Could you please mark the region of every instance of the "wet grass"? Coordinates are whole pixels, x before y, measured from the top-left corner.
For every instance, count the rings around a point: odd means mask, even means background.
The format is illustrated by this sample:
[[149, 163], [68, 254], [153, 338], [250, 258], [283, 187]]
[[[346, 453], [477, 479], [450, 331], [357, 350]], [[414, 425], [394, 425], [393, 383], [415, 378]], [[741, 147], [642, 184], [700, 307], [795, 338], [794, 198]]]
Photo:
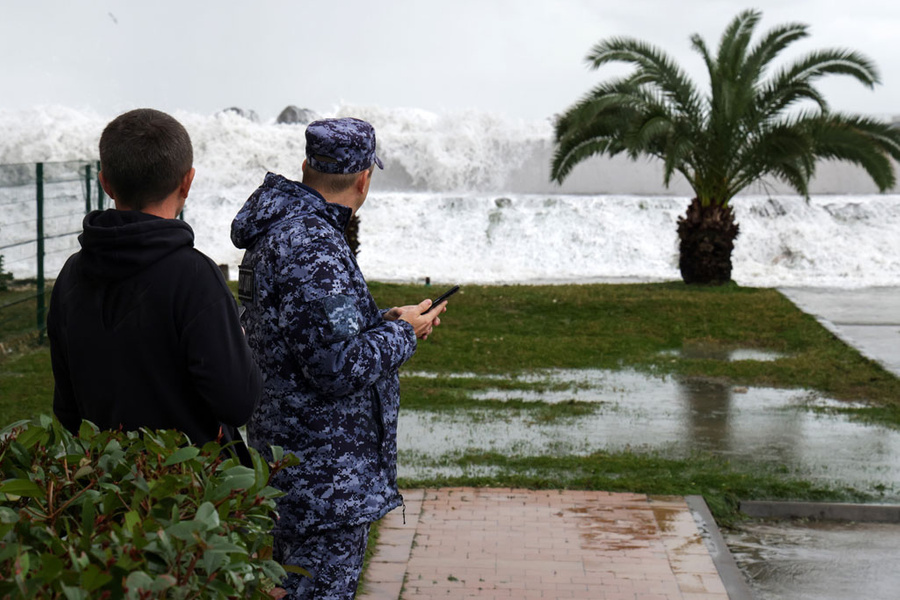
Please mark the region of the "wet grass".
[[[405, 367], [402, 385], [402, 409], [447, 413], [476, 422], [504, 410], [521, 411], [524, 406], [470, 398], [469, 393], [487, 389], [540, 390], [541, 384], [514, 377], [542, 369], [632, 369], [654, 375], [668, 374], [717, 380], [730, 385], [809, 389], [835, 399], [869, 402], [871, 406], [847, 408], [852, 417], [900, 427], [900, 380], [847, 346], [775, 290], [729, 286], [713, 288], [688, 287], [680, 283], [636, 285], [524, 286], [466, 286], [451, 302], [442, 324]], [[425, 460], [423, 472], [449, 472], [463, 475], [407, 478], [400, 483], [408, 487], [479, 486], [589, 489], [667, 495], [702, 495], [721, 525], [738, 519], [737, 506], [740, 499], [774, 499], [818, 501], [870, 501], [879, 499], [848, 487], [819, 485], [791, 474], [786, 467], [749, 461], [736, 463], [706, 454], [681, 460], [650, 452], [597, 453], [586, 457], [507, 455], [469, 452], [456, 456]], [[677, 350], [696, 346], [770, 351], [782, 356], [773, 361], [729, 361], [683, 357]], [[378, 284], [371, 287], [381, 306], [412, 304], [432, 290], [419, 286]], [[576, 405], [546, 404], [543, 414], [548, 419], [578, 416], [578, 410], [597, 410]], [[449, 374], [474, 373], [472, 379], [449, 378]], [[433, 378], [414, 376], [418, 371], [438, 374]], [[493, 374], [507, 377], [505, 382], [490, 378]]]
[[[866, 407], [848, 406], [846, 414], [868, 422], [900, 426], [900, 380], [844, 344], [774, 290], [737, 287], [699, 288], [676, 283], [632, 285], [466, 286], [453, 299], [443, 323], [404, 368], [402, 409], [453, 412], [478, 418], [528, 415], [530, 421], [541, 423], [591, 414], [599, 406], [575, 400], [553, 404], [520, 400], [471, 400], [469, 392], [488, 390], [559, 391], [558, 384], [515, 378], [539, 369], [633, 369], [650, 374], [667, 374], [718, 379], [734, 385], [806, 388], [836, 399], [866, 401]], [[865, 496], [851, 489], [822, 487], [797, 478], [770, 465], [728, 462], [707, 455], [681, 461], [656, 454], [600, 453], [585, 457], [511, 456], [471, 452], [447, 460], [467, 476], [402, 481], [404, 486], [467, 485], [595, 489], [659, 494], [703, 494], [719, 520], [732, 519], [736, 499], [863, 500]], [[28, 345], [0, 359], [0, 421], [4, 423], [52, 411], [52, 380], [48, 347]], [[768, 350], [785, 356], [770, 362], [691, 359], [669, 351], [697, 345]], [[443, 288], [372, 283], [372, 291], [381, 306], [412, 304]], [[472, 378], [456, 378], [453, 374], [475, 374]], [[424, 371], [439, 377], [417, 376]]]
[[38, 414], [52, 414], [53, 380], [48, 346], [32, 346], [0, 360], [0, 427], [12, 422], [23, 419], [29, 419]]
[[404, 410], [424, 410], [440, 412], [475, 411], [481, 413], [491, 413], [497, 418], [509, 418], [529, 413], [531, 421], [546, 423], [561, 419], [585, 416], [594, 413], [602, 407], [601, 403], [579, 401], [574, 398], [551, 404], [544, 402], [512, 397], [508, 399], [478, 399], [471, 397], [470, 393], [491, 390], [499, 390], [511, 392], [540, 393], [570, 389], [571, 385], [560, 383], [524, 382], [517, 379], [460, 378], [434, 377], [402, 377], [402, 405]]
[[[632, 369], [649, 373], [663, 373], [718, 378], [735, 384], [816, 390], [834, 399], [871, 401], [884, 406], [900, 406], [900, 380], [841, 341], [772, 288], [696, 287], [673, 282], [656, 284], [534, 286], [465, 286], [451, 301], [442, 324], [403, 369], [436, 373], [513, 374], [548, 368]], [[725, 361], [685, 358], [665, 352], [698, 345], [765, 350], [785, 355], [774, 361]], [[411, 304], [440, 289], [411, 285], [373, 284], [372, 289], [381, 306]]]
[[720, 525], [729, 525], [741, 518], [737, 507], [741, 500], [753, 499], [862, 502], [878, 500], [871, 495], [861, 493], [851, 488], [831, 487], [802, 480], [777, 467], [734, 462], [708, 454], [697, 454], [686, 459], [672, 459], [657, 453], [619, 452], [615, 453], [601, 452], [582, 457], [517, 456], [513, 457], [487, 452], [469, 453], [446, 459], [440, 466], [460, 468], [472, 474], [462, 476], [401, 479], [400, 484], [405, 487], [483, 486], [540, 489], [570, 489], [641, 493], [652, 495], [702, 495]]

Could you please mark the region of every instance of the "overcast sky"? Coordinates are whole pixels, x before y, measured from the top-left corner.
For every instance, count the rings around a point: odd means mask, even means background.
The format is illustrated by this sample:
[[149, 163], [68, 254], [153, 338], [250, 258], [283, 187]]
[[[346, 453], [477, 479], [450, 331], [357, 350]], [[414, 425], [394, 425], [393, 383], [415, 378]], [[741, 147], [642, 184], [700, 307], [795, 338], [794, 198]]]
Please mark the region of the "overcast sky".
[[880, 70], [883, 83], [872, 92], [851, 79], [835, 77], [821, 86], [835, 109], [887, 117], [900, 114], [900, 2], [893, 0], [619, 0], [452, 0], [312, 1], [156, 0], [150, 2], [101, 0], [29, 0], [4, 2], [0, 14], [0, 109], [19, 110], [42, 104], [59, 104], [109, 115], [140, 106], [210, 114], [232, 105], [254, 110], [265, 120], [274, 118], [287, 104], [327, 112], [339, 104], [419, 108], [437, 112], [476, 109], [530, 120], [542, 119], [562, 111], [614, 70], [589, 71], [583, 60], [592, 45], [606, 36], [632, 36], [665, 48], [699, 79], [704, 72], [687, 38], [699, 32], [713, 48], [729, 20], [744, 8], [756, 7], [764, 11], [760, 31], [788, 21], [810, 24], [811, 37], [790, 47], [785, 57], [822, 47], [849, 47], [872, 57]]

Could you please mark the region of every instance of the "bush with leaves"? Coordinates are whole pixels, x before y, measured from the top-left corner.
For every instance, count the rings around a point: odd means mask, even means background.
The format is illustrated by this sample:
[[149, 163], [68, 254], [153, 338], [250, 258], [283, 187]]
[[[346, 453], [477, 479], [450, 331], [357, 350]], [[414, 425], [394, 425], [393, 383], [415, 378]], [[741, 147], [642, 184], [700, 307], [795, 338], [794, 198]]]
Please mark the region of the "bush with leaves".
[[282, 566], [271, 559], [271, 529], [274, 522], [275, 498], [282, 494], [268, 484], [273, 473], [298, 460], [274, 447], [274, 461], [271, 467], [252, 449], [253, 469], [243, 466], [213, 441], [200, 448], [188, 445], [186, 437], [177, 431], [103, 432], [85, 421], [76, 438], [51, 417], [41, 416], [32, 420], [12, 424], [0, 432], [0, 599], [37, 598], [76, 600], [90, 599], [219, 598], [269, 598], [267, 593], [285, 574]]

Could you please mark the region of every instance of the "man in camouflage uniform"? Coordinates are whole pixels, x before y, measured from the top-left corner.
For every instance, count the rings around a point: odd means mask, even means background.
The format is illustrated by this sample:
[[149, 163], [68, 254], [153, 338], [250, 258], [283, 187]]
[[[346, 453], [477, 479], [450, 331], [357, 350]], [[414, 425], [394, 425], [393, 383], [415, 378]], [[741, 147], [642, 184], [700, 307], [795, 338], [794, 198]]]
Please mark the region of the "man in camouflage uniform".
[[264, 398], [248, 425], [249, 442], [265, 455], [272, 444], [298, 455], [300, 464], [279, 474], [274, 484], [288, 494], [279, 500], [279, 518], [275, 531], [275, 558], [285, 564], [300, 566], [312, 573], [312, 578], [290, 576], [284, 584], [291, 598], [354, 598], [370, 524], [403, 503], [396, 486], [396, 432], [399, 404], [399, 367], [414, 354], [418, 339], [424, 339], [440, 321], [445, 303], [424, 315], [432, 301], [381, 311], [376, 305], [343, 234], [349, 220], [366, 199], [375, 166], [384, 167], [375, 153], [375, 133], [370, 124], [354, 118], [319, 120], [307, 126], [303, 184], [270, 173], [238, 213], [232, 225], [232, 242], [246, 251], [240, 270], [239, 295], [246, 310], [242, 319], [252, 349], [265, 377]]

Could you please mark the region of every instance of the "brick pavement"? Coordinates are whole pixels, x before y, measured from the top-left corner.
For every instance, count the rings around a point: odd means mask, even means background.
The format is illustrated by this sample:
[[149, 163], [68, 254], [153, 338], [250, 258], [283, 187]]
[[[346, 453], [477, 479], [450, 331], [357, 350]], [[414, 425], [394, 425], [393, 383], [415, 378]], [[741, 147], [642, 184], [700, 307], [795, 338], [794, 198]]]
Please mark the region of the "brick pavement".
[[378, 547], [367, 572], [362, 600], [419, 600], [471, 598], [495, 599], [574, 598], [601, 600], [728, 600], [728, 595], [685, 501], [679, 497], [649, 497], [639, 494], [578, 491], [468, 488], [405, 491], [406, 525], [400, 509], [394, 511], [382, 521]]

